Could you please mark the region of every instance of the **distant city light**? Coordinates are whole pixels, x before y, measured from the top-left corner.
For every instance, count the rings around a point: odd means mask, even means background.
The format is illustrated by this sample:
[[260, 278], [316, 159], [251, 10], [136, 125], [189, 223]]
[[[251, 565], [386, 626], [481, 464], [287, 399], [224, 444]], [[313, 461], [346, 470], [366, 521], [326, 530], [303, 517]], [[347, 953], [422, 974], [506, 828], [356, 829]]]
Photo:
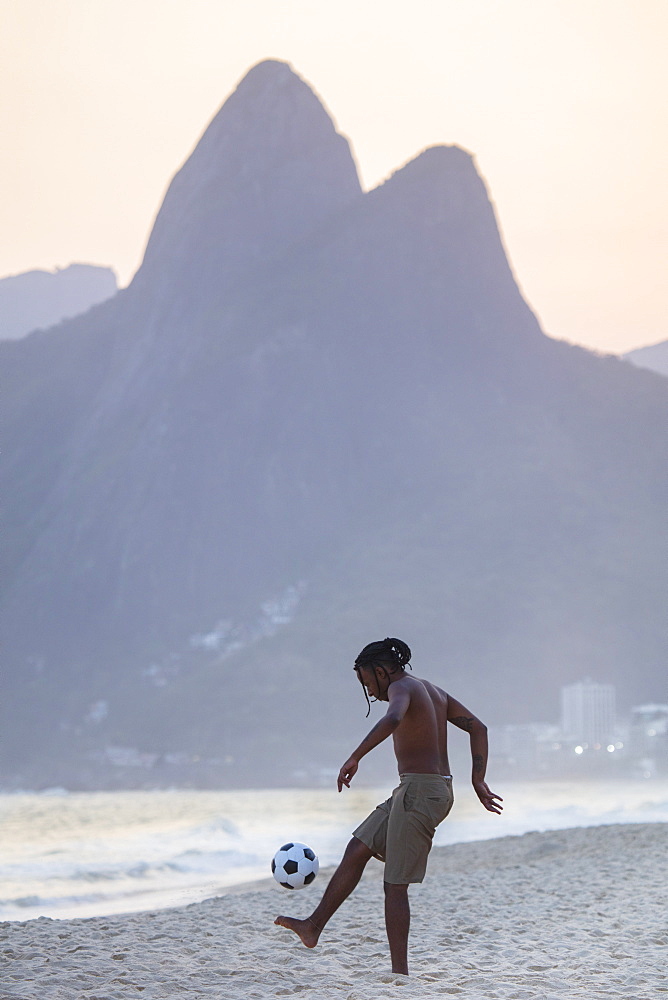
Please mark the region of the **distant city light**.
[[628, 722], [614, 716], [614, 688], [610, 685], [599, 685], [591, 682], [572, 686], [564, 703], [561, 724], [534, 723], [505, 725], [494, 731], [494, 742], [507, 768], [515, 768], [524, 775], [572, 775], [614, 773], [626, 767], [628, 776], [650, 779], [668, 773], [668, 704], [641, 706], [633, 709]]

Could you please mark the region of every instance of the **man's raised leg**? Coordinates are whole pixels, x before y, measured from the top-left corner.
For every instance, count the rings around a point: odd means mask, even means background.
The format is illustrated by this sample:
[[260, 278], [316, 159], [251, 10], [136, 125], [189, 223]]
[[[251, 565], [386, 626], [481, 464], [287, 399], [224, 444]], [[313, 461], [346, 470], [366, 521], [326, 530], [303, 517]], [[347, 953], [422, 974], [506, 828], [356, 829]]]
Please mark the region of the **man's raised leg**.
[[340, 864], [329, 882], [320, 902], [309, 918], [302, 919], [280, 916], [276, 918], [275, 923], [293, 931], [299, 936], [305, 946], [311, 948], [315, 947], [322, 931], [327, 922], [358, 884], [366, 865], [372, 856], [371, 850], [358, 838], [353, 837], [347, 847]]
[[385, 896], [385, 919], [392, 964], [392, 972], [401, 974], [408, 975], [407, 949], [410, 924], [410, 910], [407, 884], [392, 884], [384, 882]]

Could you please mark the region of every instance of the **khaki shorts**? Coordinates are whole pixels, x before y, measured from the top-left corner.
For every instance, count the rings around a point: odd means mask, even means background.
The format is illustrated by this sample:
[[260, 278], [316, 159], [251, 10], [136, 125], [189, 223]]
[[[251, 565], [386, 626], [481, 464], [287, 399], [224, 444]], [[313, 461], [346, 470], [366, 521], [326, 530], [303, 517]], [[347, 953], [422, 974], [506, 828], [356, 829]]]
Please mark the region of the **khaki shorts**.
[[400, 774], [400, 784], [387, 801], [379, 805], [352, 833], [372, 851], [374, 856], [385, 863], [384, 881], [391, 884], [404, 884], [422, 882], [426, 871], [427, 861], [436, 827], [448, 814], [453, 804], [452, 777], [433, 774]]

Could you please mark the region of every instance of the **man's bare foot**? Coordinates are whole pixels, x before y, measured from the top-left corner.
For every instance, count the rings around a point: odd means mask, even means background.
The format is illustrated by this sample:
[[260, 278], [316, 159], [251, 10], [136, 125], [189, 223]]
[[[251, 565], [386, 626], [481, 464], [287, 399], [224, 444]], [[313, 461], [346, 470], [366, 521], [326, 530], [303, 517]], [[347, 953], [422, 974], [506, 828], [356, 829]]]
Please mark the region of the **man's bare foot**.
[[275, 919], [274, 923], [291, 930], [298, 935], [304, 945], [308, 948], [313, 948], [317, 945], [320, 935], [320, 931], [313, 922], [309, 918], [303, 919], [298, 919], [285, 916], [279, 916]]

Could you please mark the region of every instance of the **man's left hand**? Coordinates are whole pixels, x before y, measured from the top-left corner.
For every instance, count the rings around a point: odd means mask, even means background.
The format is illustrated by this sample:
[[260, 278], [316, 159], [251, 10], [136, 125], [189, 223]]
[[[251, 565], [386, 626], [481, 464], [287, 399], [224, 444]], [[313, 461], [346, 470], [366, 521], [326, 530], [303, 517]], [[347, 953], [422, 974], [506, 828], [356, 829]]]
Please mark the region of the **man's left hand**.
[[489, 811], [497, 814], [501, 814], [503, 807], [500, 803], [504, 800], [501, 797], [491, 791], [485, 781], [480, 780], [473, 782], [473, 786], [482, 805]]

